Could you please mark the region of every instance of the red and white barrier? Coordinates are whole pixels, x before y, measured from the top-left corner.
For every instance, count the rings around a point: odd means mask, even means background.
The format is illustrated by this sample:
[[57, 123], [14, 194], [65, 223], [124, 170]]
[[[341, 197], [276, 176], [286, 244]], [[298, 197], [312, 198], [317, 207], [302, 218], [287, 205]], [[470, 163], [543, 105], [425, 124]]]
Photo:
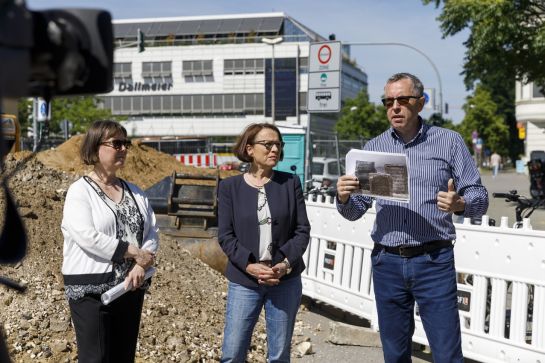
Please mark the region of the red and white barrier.
[[190, 154], [176, 154], [173, 156], [183, 164], [198, 167], [215, 168], [220, 165], [233, 162], [238, 162], [238, 159], [231, 153], [194, 153]]
[[218, 163], [216, 154], [202, 153], [196, 154], [178, 154], [174, 155], [182, 164], [187, 165], [199, 167], [217, 167]]

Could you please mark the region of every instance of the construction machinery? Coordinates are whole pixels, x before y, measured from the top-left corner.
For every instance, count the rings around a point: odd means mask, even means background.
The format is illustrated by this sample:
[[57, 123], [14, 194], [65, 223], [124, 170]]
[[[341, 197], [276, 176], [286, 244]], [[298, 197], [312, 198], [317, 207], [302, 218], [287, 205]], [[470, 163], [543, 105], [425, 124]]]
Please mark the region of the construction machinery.
[[170, 176], [165, 178], [145, 191], [156, 216], [161, 233], [171, 236], [181, 245], [197, 257], [215, 269], [223, 273], [226, 267], [227, 259], [220, 247], [217, 240], [217, 192], [220, 181], [219, 170], [209, 171], [204, 172], [204, 169], [198, 169], [203, 173], [179, 173], [175, 172]]
[[12, 152], [16, 152], [21, 150], [20, 132], [20, 126], [17, 118], [15, 115], [7, 114], [0, 114], [2, 131], [5, 142], [4, 152], [8, 153]]

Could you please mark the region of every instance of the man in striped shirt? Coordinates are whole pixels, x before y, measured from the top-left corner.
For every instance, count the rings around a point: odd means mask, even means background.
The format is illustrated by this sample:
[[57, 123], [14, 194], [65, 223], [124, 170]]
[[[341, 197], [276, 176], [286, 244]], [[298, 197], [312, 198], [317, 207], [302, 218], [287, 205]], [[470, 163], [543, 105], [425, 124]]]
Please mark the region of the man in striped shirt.
[[[414, 330], [414, 305], [416, 300], [435, 362], [462, 362], [460, 323], [457, 306], [457, 290], [453, 248], [453, 242], [456, 238], [452, 217], [452, 213], [466, 217], [479, 217], [486, 213], [488, 206], [488, 194], [481, 182], [479, 173], [461, 136], [454, 131], [424, 124], [419, 114], [424, 105], [423, 86], [420, 80], [412, 74], [398, 72], [386, 82], [384, 103], [391, 128], [368, 142], [364, 149], [369, 151], [406, 154], [408, 161], [408, 175], [410, 186], [410, 203], [381, 199], [376, 200], [376, 222], [371, 236], [375, 244], [372, 254], [373, 280], [383, 352], [386, 363], [411, 362], [412, 337]], [[343, 217], [349, 220], [359, 219], [372, 205], [372, 197], [351, 193], [360, 188], [358, 178], [352, 175], [344, 175], [337, 182], [337, 208]]]

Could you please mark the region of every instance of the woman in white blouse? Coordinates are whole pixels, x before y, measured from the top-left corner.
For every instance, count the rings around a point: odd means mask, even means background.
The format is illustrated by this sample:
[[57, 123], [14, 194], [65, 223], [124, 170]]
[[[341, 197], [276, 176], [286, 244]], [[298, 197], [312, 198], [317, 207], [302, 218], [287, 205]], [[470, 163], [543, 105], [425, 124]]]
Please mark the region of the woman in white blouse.
[[[67, 192], [61, 228], [64, 238], [63, 263], [62, 270], [65, 286], [65, 294], [68, 300], [76, 334], [79, 362], [133, 362], [135, 353], [144, 294], [149, 282], [144, 280], [145, 271], [154, 264], [154, 257], [158, 247], [158, 232], [154, 214], [142, 190], [116, 176], [117, 171], [123, 167], [131, 144], [126, 131], [119, 123], [112, 121], [97, 121], [92, 124], [85, 136], [79, 154], [86, 165], [93, 165], [93, 170], [72, 184]], [[100, 295], [120, 282], [124, 282], [127, 289], [129, 285], [133, 289], [107, 305], [102, 304]]]

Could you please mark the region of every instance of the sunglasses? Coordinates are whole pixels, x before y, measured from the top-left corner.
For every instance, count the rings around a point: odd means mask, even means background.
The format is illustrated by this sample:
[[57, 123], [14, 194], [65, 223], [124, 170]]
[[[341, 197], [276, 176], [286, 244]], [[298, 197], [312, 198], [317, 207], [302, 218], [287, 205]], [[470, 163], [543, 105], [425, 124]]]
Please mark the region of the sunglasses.
[[284, 147], [285, 143], [283, 142], [263, 141], [257, 141], [253, 143], [256, 144], [258, 144], [264, 146], [268, 152], [269, 151], [271, 150], [273, 146], [276, 146], [278, 150], [282, 149]]
[[383, 104], [386, 108], [392, 108], [394, 104], [396, 100], [400, 106], [406, 106], [410, 103], [410, 99], [418, 99], [422, 97], [420, 96], [398, 96], [400, 97], [390, 98], [385, 98], [381, 99], [381, 100]]
[[124, 146], [126, 150], [130, 149], [132, 145], [131, 141], [126, 139], [124, 140], [119, 139], [115, 139], [107, 142], [103, 142], [99, 145], [105, 145], [113, 148], [116, 150], [121, 150]]

